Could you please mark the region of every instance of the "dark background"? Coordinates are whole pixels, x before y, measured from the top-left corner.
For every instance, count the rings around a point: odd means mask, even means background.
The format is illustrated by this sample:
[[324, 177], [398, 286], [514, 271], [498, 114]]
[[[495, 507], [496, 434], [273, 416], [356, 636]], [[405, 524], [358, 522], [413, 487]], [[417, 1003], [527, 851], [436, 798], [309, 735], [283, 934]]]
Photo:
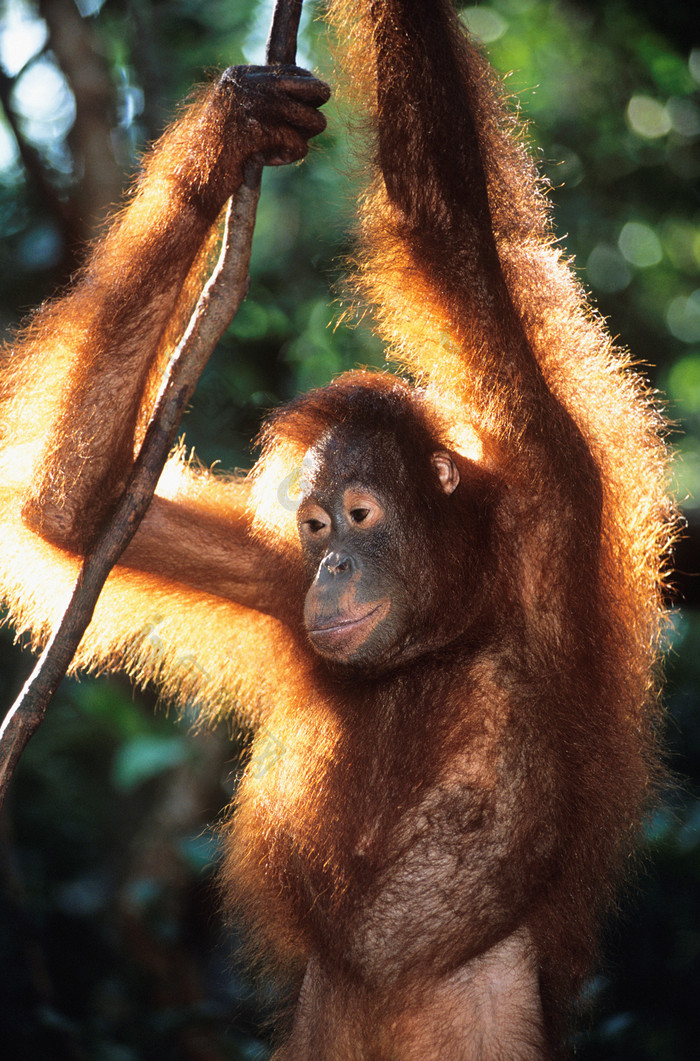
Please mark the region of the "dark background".
[[[700, 52], [695, 5], [684, 0], [551, 3], [546, 0], [499, 0], [464, 12], [486, 44], [532, 127], [531, 135], [552, 185], [557, 228], [614, 332], [646, 367], [676, 424], [674, 486], [690, 525], [680, 550], [667, 665], [668, 756], [676, 781], [647, 825], [647, 864], [607, 932], [604, 960], [586, 990], [589, 1007], [576, 1043], [584, 1061], [692, 1061], [700, 1040], [700, 719], [698, 712], [700, 519]], [[65, 682], [18, 770], [0, 828], [0, 1043], [7, 1057], [101, 1061], [210, 1061], [264, 1057], [269, 987], [251, 985], [238, 955], [235, 926], [223, 931], [211, 882], [217, 851], [213, 827], [234, 786], [239, 754], [226, 733], [195, 734], [145, 692], [118, 678]], [[6, 331], [68, 277], [135, 165], [138, 151], [164, 127], [179, 100], [207, 68], [261, 59], [271, 5], [253, 0], [5, 0], [0, 9], [0, 325]], [[381, 350], [364, 329], [332, 328], [339, 311], [335, 298], [355, 190], [338, 101], [328, 106], [329, 126], [305, 165], [266, 174], [256, 234], [251, 293], [203, 378], [183, 428], [203, 461], [247, 467], [251, 440], [264, 410], [356, 363], [381, 363]], [[0, 700], [9, 706], [32, 665], [6, 628], [0, 636]], [[308, 17], [321, 11], [306, 0], [299, 61], [331, 76], [323, 24]]]

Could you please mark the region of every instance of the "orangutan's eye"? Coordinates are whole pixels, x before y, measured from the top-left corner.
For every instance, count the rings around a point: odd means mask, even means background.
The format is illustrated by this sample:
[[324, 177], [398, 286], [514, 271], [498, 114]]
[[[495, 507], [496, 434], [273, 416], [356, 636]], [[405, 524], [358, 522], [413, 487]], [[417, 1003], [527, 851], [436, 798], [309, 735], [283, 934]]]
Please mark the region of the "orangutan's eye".
[[306, 527], [311, 534], [316, 534], [322, 531], [325, 527], [325, 523], [320, 520], [311, 518], [313, 519], [306, 520], [303, 525]]

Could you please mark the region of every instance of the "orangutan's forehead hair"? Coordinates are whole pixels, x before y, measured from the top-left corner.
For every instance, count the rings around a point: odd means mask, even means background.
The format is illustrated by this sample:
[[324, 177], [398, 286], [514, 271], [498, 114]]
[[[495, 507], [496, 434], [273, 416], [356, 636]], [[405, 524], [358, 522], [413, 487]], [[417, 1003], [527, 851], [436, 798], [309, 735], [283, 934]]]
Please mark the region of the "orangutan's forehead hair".
[[402, 451], [395, 433], [390, 427], [372, 427], [365, 423], [357, 424], [347, 421], [323, 433], [318, 441], [308, 450], [304, 460], [304, 480], [311, 489], [334, 490], [344, 483], [353, 482], [369, 485], [403, 480], [406, 475], [406, 456]]
[[263, 433], [263, 443], [272, 438], [283, 438], [303, 445], [305, 451], [321, 454], [336, 464], [342, 459], [357, 460], [360, 452], [378, 446], [389, 449], [388, 455], [408, 468], [424, 460], [426, 455], [446, 445], [441, 428], [421, 392], [401, 379], [386, 374], [357, 371], [344, 374], [328, 386], [299, 397], [275, 413]]

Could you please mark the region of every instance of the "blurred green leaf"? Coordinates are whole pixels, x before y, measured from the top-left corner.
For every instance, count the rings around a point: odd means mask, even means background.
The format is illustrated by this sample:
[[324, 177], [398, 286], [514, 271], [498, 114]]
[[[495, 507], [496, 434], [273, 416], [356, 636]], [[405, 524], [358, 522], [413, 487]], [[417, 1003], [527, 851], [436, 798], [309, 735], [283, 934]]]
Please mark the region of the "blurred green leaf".
[[191, 756], [190, 748], [185, 737], [150, 735], [130, 739], [120, 747], [114, 761], [112, 776], [116, 787], [124, 790], [128, 790], [162, 773], [186, 762]]

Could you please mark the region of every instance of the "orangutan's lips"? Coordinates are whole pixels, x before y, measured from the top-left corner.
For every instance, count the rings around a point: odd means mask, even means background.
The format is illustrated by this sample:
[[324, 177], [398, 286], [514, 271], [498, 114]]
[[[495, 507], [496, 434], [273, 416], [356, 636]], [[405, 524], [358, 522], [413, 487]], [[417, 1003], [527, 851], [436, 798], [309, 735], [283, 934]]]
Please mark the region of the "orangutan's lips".
[[317, 621], [316, 626], [308, 631], [309, 636], [317, 650], [323, 655], [346, 656], [353, 654], [366, 639], [377, 624], [388, 614], [390, 607], [390, 599], [385, 599], [371, 605], [365, 614], [346, 618], [334, 617]]
[[348, 629], [355, 627], [372, 617], [379, 609], [383, 602], [372, 606], [368, 612], [361, 616], [344, 619], [333, 617], [325, 621], [320, 621], [314, 629], [308, 632], [312, 635], [316, 633], [327, 633], [335, 630]]

